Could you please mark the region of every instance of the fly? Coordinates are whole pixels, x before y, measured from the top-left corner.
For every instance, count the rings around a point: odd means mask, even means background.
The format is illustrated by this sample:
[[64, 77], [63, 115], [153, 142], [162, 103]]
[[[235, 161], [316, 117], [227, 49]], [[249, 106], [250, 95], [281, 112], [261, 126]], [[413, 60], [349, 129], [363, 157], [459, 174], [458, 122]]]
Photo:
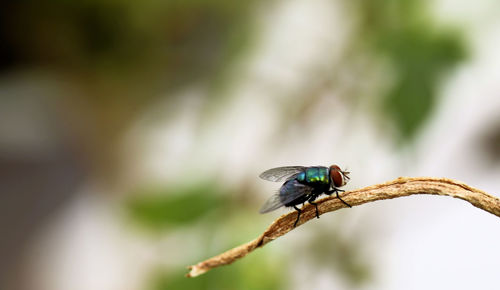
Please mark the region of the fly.
[[335, 193], [338, 199], [343, 202], [346, 206], [351, 207], [349, 204], [340, 198], [339, 193], [345, 191], [338, 188], [345, 185], [350, 178], [348, 176], [350, 172], [341, 170], [336, 164], [329, 167], [317, 166], [312, 167], [294, 166], [281, 167], [269, 169], [258, 176], [262, 179], [275, 182], [285, 181], [278, 192], [269, 198], [261, 208], [259, 213], [266, 213], [277, 209], [283, 206], [292, 207], [299, 213], [293, 227], [297, 226], [302, 210], [296, 206], [308, 202], [316, 206], [316, 217], [319, 218], [318, 206], [314, 201], [322, 194], [330, 195]]

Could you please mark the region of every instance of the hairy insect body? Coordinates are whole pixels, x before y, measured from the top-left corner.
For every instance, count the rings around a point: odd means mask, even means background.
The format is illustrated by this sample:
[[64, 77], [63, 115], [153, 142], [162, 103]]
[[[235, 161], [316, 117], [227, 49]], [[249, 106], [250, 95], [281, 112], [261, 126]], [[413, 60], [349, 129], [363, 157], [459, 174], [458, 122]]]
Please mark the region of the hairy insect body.
[[338, 193], [343, 191], [338, 188], [343, 186], [347, 183], [349, 171], [342, 171], [336, 164], [329, 167], [317, 166], [310, 167], [298, 166], [289, 166], [270, 169], [262, 173], [260, 176], [263, 179], [276, 182], [285, 181], [281, 187], [278, 193], [270, 197], [262, 207], [260, 211], [262, 213], [270, 212], [282, 206], [293, 207], [298, 213], [294, 226], [296, 225], [300, 217], [301, 210], [296, 206], [306, 202], [306, 201], [316, 206], [316, 215], [319, 219], [318, 205], [314, 202], [318, 196], [324, 193], [328, 195], [335, 193], [340, 200], [349, 207], [351, 206], [341, 199]]

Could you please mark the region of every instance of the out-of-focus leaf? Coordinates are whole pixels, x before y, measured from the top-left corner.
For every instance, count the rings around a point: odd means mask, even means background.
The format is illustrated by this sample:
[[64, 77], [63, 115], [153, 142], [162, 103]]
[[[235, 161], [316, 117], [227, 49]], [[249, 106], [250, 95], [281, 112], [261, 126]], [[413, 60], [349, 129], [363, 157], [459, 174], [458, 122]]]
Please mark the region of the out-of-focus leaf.
[[180, 226], [195, 222], [202, 218], [211, 212], [227, 205], [228, 201], [221, 192], [223, 191], [219, 186], [212, 184], [202, 184], [195, 187], [191, 187], [186, 189], [175, 189], [161, 188], [141, 190], [135, 194], [128, 200], [127, 205], [128, 212], [134, 221], [151, 228], [163, 228], [171, 226]]
[[383, 95], [382, 102], [382, 111], [391, 119], [399, 133], [400, 141], [410, 141], [428, 118], [432, 112], [436, 102], [438, 86], [444, 75], [466, 56], [465, 42], [458, 31], [447, 30], [434, 23], [426, 0], [407, 0], [403, 1], [391, 0], [377, 0], [373, 1], [356, 1], [361, 21], [361, 27], [360, 42], [382, 56], [392, 70], [394, 82]]
[[381, 39], [379, 49], [388, 56], [392, 64], [396, 81], [384, 97], [384, 107], [387, 113], [394, 121], [404, 141], [412, 138], [425, 121], [429, 117], [436, 102], [438, 85], [443, 75], [465, 56], [464, 46], [459, 36], [450, 32], [434, 34], [431, 30], [423, 28], [412, 28], [390, 33]]
[[239, 262], [227, 267], [223, 267], [213, 270], [208, 273], [195, 278], [189, 279], [184, 276], [186, 272], [182, 271], [169, 272], [159, 271], [154, 275], [148, 289], [153, 290], [182, 289], [226, 289], [273, 290], [285, 289], [283, 272], [287, 269], [278, 261], [272, 261], [262, 255], [254, 255], [256, 256], [246, 258], [245, 261]]

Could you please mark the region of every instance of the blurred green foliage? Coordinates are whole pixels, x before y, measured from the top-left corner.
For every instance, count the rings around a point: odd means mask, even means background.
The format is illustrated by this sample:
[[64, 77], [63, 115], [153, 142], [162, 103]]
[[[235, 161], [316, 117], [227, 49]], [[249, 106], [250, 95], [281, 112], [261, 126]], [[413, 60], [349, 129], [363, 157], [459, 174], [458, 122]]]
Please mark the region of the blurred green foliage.
[[286, 268], [283, 261], [274, 261], [262, 254], [255, 253], [245, 258], [245, 261], [240, 261], [230, 265], [212, 270], [208, 273], [194, 278], [188, 279], [185, 277], [186, 271], [158, 271], [153, 275], [148, 289], [153, 290], [180, 289], [211, 289], [224, 290], [241, 289], [270, 290], [285, 289], [286, 278]]
[[[137, 113], [155, 98], [175, 95], [174, 91], [192, 85], [205, 84], [211, 92], [206, 96], [213, 96], [231, 82], [231, 68], [250, 45], [255, 22], [253, 10], [262, 1], [198, 0], [136, 1], [96, 0], [64, 1], [39, 1], [8, 2], [0, 12], [2, 51], [0, 70], [15, 69], [22, 67], [41, 67], [69, 77], [83, 93], [71, 97], [84, 99], [89, 108], [82, 111], [82, 120], [93, 119], [98, 125], [88, 130], [81, 142], [96, 142], [90, 146], [97, 151], [116, 151], [110, 136], [121, 128], [128, 128], [127, 121], [133, 120]], [[436, 24], [424, 0], [384, 0], [354, 1], [356, 15], [361, 21], [361, 31], [356, 37], [361, 46], [387, 62], [393, 74], [394, 81], [382, 98], [382, 111], [392, 119], [400, 133], [401, 140], [410, 141], [430, 115], [436, 103], [438, 87], [443, 76], [467, 56], [461, 33], [443, 28]], [[192, 227], [199, 222], [219, 228], [228, 227], [222, 222], [229, 214], [231, 221], [249, 220], [221, 184], [202, 182], [187, 186], [149, 187], [136, 190], [126, 202], [125, 207], [130, 218], [135, 222], [160, 234], [174, 228]], [[185, 272], [161, 270], [154, 274], [150, 286], [152, 290], [171, 289], [281, 289], [286, 281], [286, 266], [283, 261], [275, 261], [256, 253], [231, 266], [213, 270], [208, 274], [195, 279], [184, 279]], [[344, 274], [354, 286], [360, 284], [371, 277], [370, 267], [357, 254], [355, 245], [336, 236], [319, 235], [313, 244], [313, 253], [318, 253], [315, 262]], [[207, 106], [219, 106], [220, 102], [208, 102]], [[244, 231], [242, 226], [235, 238], [239, 239]], [[83, 107], [80, 102], [75, 102], [77, 108]]]
[[160, 231], [170, 228], [180, 226], [187, 226], [205, 217], [210, 213], [217, 212], [229, 207], [231, 201], [226, 193], [226, 190], [214, 183], [200, 183], [193, 186], [168, 188], [160, 186], [158, 187], [150, 186], [142, 189], [136, 190], [126, 202], [127, 211], [134, 222], [153, 230]]
[[357, 5], [362, 24], [362, 34], [359, 41], [367, 44], [369, 49], [383, 57], [388, 63], [392, 71], [394, 82], [385, 93], [382, 102], [382, 109], [392, 120], [399, 132], [402, 141], [411, 141], [420, 128], [430, 115], [435, 106], [439, 85], [444, 75], [466, 58], [466, 51], [465, 42], [461, 34], [457, 31], [440, 27], [431, 16], [426, 1], [416, 0], [376, 0], [374, 1], [358, 1]]
[[[226, 190], [220, 184], [209, 182], [200, 182], [187, 186], [183, 185], [169, 188], [162, 186], [155, 187], [151, 186], [140, 189], [133, 193], [124, 206], [133, 222], [153, 231], [154, 233], [163, 234], [175, 228], [187, 228], [201, 222], [205, 226], [217, 227], [218, 231], [207, 231], [199, 240], [198, 249], [204, 249], [204, 258], [215, 254], [214, 249], [210, 244], [215, 238], [216, 233], [224, 235], [224, 228], [231, 232], [230, 236], [234, 239], [227, 239], [215, 246], [218, 252], [229, 248], [240, 242], [245, 233], [245, 222], [239, 222], [238, 232], [233, 234], [235, 222], [224, 223], [223, 219], [231, 212], [231, 220], [237, 220], [242, 216], [237, 214], [230, 209], [237, 206]], [[213, 270], [208, 274], [192, 279], [185, 278], [186, 271], [184, 268], [175, 270], [164, 269], [160, 268], [151, 275], [151, 279], [146, 289], [156, 290], [169, 289], [283, 289], [282, 271], [286, 270], [283, 260], [272, 260], [269, 255], [260, 252], [250, 256], [243, 262], [235, 263], [228, 267], [223, 267]], [[180, 244], [178, 251], [189, 251]], [[247, 219], [247, 225], [255, 225], [254, 224]], [[193, 261], [185, 261], [186, 266]], [[243, 240], [250, 238], [246, 236]]]
[[227, 86], [231, 85], [232, 70], [251, 45], [253, 39], [254, 9], [260, 0], [241, 1], [221, 0], [175, 0], [157, 1], [77, 0], [73, 1], [59, 0], [40, 1], [29, 0], [25, 1], [6, 1], [0, 10], [0, 73], [11, 75], [30, 73], [38, 77], [47, 79], [68, 92], [54, 96], [57, 116], [64, 120], [70, 135], [83, 153], [92, 173], [106, 182], [115, 179], [120, 170], [117, 150], [124, 132], [130, 128], [130, 124], [157, 100], [175, 103], [180, 91], [191, 87], [201, 88], [207, 97], [214, 98]]
[[257, 0], [247, 1], [214, 0], [208, 1], [199, 0], [137, 1], [114, 1], [80, 0], [78, 1], [33, 1], [11, 2], [0, 12], [2, 28], [9, 28], [0, 31], [0, 39], [5, 44], [2, 48], [3, 55], [1, 68], [23, 65], [40, 66], [70, 74], [84, 79], [118, 84], [140, 94], [108, 94], [98, 95], [99, 98], [120, 98], [127, 97], [144, 99], [146, 91], [151, 96], [189, 84], [196, 81], [213, 81], [231, 65], [233, 61], [248, 45], [251, 34], [251, 15]]
[[396, 80], [394, 85], [387, 93], [384, 100], [384, 106], [397, 125], [401, 134], [404, 139], [410, 139], [432, 112], [438, 96], [438, 87], [444, 73], [451, 69], [459, 60], [463, 59], [464, 52], [457, 36], [451, 32], [434, 35], [418, 29], [402, 31], [400, 35], [393, 36], [389, 34], [380, 47], [382, 51], [391, 56]]

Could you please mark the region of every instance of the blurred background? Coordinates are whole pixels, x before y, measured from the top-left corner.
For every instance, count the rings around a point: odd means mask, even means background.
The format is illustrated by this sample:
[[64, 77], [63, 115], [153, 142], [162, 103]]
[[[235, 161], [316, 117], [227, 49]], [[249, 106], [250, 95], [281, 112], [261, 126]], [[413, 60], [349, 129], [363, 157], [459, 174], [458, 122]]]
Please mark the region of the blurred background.
[[462, 1], [442, 0], [361, 0], [188, 1], [9, 1], [0, 11], [0, 288], [36, 290], [297, 289], [497, 289], [500, 282], [500, 224], [498, 218], [463, 201], [433, 196], [416, 196], [368, 204], [323, 215], [230, 266], [215, 269], [195, 279], [185, 279], [186, 267], [257, 237], [285, 208], [263, 216], [257, 210], [281, 185], [260, 180], [257, 176], [268, 168], [289, 165], [338, 165], [351, 171], [351, 181], [345, 189], [354, 189], [404, 176], [430, 176], [454, 178], [498, 196], [500, 189], [500, 3], [495, 0]]

